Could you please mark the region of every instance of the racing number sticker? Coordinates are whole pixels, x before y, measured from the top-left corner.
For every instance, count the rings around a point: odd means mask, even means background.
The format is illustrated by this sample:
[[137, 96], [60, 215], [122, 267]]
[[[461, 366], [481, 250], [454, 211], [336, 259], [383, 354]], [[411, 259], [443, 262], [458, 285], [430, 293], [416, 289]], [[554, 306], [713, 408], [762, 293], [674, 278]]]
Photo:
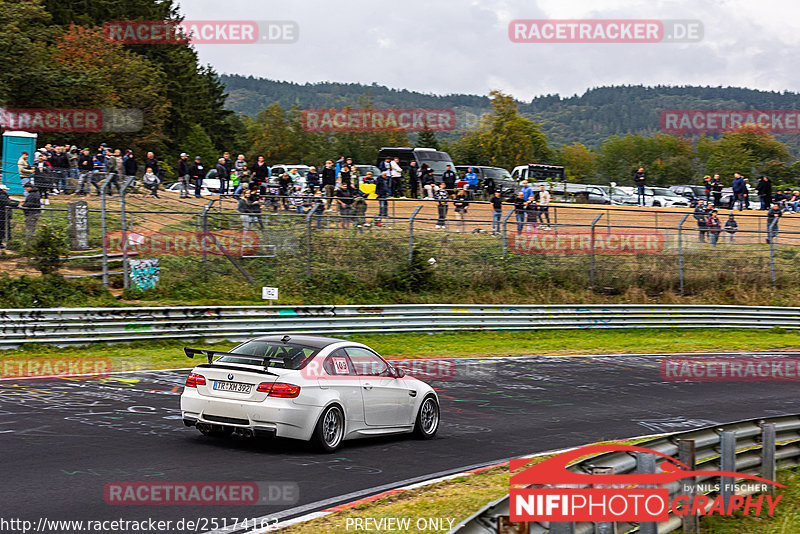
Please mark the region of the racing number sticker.
[[333, 368], [335, 374], [349, 374], [349, 371], [347, 361], [345, 358], [335, 357], [332, 360], [334, 366]]

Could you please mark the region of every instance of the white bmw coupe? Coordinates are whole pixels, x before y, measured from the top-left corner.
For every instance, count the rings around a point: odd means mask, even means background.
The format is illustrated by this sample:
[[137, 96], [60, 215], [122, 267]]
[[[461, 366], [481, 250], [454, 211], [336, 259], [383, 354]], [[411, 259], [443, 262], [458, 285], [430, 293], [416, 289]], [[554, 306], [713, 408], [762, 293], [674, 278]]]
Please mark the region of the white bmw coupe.
[[229, 352], [184, 348], [187, 357], [204, 356], [209, 362], [195, 367], [188, 376], [181, 398], [182, 419], [186, 426], [195, 426], [202, 434], [224, 436], [236, 433], [245, 436], [274, 436], [310, 441], [319, 451], [334, 452], [343, 440], [397, 433], [413, 433], [421, 439], [433, 439], [439, 427], [439, 400], [433, 388], [388, 362], [367, 346], [347, 340], [315, 336], [272, 336], [256, 338], [242, 343]]

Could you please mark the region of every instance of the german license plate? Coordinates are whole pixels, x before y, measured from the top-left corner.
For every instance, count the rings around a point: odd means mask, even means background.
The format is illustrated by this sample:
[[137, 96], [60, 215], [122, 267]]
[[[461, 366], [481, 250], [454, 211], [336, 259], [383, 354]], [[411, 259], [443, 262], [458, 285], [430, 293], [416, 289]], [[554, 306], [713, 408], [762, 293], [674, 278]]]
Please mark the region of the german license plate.
[[238, 382], [218, 381], [214, 381], [213, 389], [219, 391], [223, 391], [248, 394], [251, 392], [252, 384], [247, 384]]

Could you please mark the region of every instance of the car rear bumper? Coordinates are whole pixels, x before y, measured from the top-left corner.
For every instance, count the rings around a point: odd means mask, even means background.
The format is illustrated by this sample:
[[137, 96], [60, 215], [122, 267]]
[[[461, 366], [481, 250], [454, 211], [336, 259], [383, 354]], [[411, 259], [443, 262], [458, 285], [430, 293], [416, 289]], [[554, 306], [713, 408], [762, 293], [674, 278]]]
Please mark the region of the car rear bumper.
[[235, 432], [244, 435], [285, 437], [294, 439], [309, 440], [319, 414], [316, 407], [295, 404], [292, 399], [270, 398], [261, 402], [245, 402], [234, 400], [203, 396], [188, 388], [181, 397], [181, 407], [182, 417], [185, 425], [218, 430], [229, 428]]

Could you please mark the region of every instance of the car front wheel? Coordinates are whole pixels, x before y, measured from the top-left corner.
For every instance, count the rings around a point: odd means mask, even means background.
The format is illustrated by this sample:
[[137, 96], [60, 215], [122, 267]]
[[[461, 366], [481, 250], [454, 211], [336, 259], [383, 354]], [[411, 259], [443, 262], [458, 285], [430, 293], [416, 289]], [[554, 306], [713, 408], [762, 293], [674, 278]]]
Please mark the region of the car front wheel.
[[311, 440], [316, 449], [322, 452], [330, 453], [335, 451], [340, 445], [344, 435], [345, 421], [342, 409], [338, 405], [333, 405], [326, 408], [316, 425], [314, 433]]
[[427, 396], [420, 407], [416, 420], [414, 431], [415, 436], [420, 439], [432, 439], [438, 430], [439, 422], [439, 405], [434, 396]]

